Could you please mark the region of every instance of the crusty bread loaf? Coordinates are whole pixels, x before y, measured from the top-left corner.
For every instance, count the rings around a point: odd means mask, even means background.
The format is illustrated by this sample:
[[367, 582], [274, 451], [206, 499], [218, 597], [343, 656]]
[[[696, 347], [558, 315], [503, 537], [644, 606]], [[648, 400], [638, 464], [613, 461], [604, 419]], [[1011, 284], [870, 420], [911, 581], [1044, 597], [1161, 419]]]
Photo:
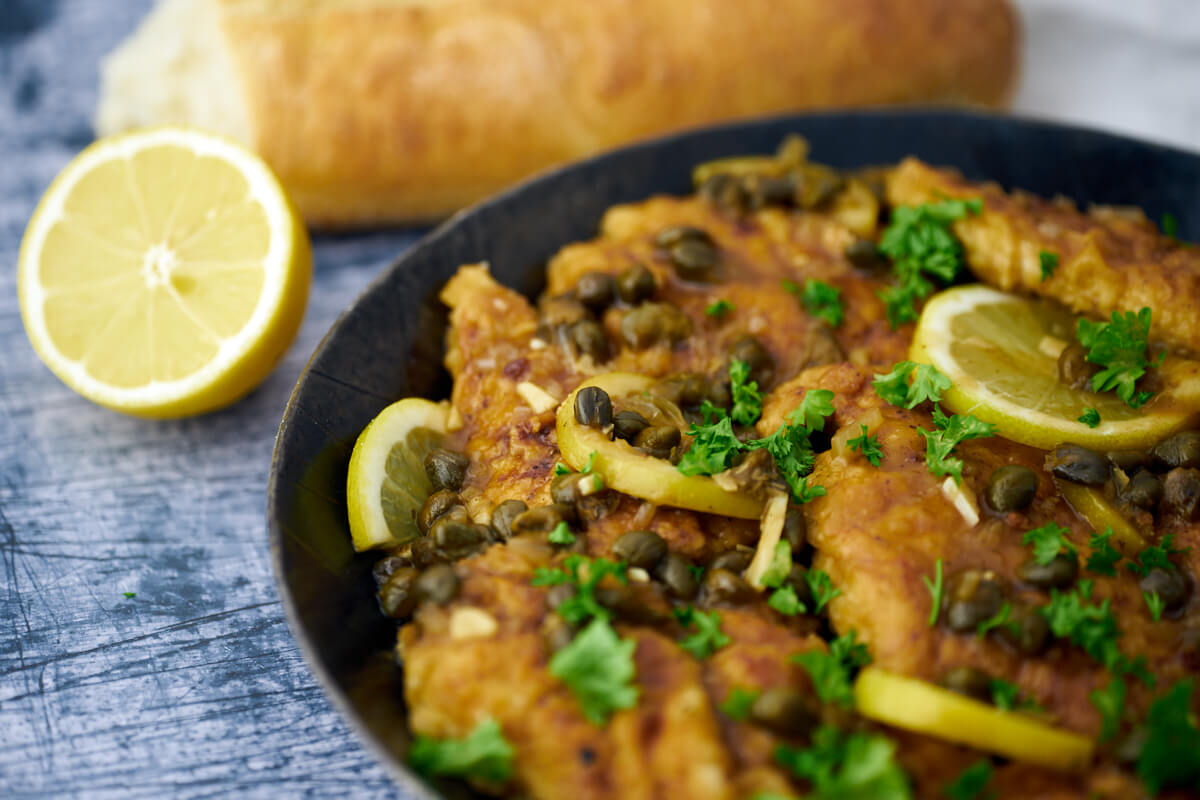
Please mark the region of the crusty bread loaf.
[[163, 0], [137, 32], [105, 61], [96, 127], [101, 135], [140, 125], [170, 122], [199, 125], [228, 134], [255, 147], [276, 170], [307, 220], [317, 226], [344, 227], [439, 218], [533, 171], [653, 133], [715, 121], [786, 110], [910, 102], [998, 105], [1006, 101], [1014, 78], [1018, 32], [1007, 0]]

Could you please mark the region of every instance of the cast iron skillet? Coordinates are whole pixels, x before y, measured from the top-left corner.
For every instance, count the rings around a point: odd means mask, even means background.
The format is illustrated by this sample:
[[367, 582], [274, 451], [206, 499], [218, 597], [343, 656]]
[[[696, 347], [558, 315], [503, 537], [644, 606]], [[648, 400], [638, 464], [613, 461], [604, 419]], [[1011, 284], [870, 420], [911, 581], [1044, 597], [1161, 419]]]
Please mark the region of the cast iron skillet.
[[1168, 212], [1178, 217], [1180, 236], [1193, 240], [1200, 234], [1200, 155], [1072, 127], [975, 113], [932, 111], [879, 111], [778, 117], [689, 132], [621, 149], [542, 175], [452, 218], [394, 262], [336, 322], [313, 356], [293, 392], [278, 433], [268, 488], [268, 519], [275, 572], [288, 620], [312, 669], [335, 705], [387, 766], [398, 783], [416, 798], [439, 797], [404, 767], [400, 756], [408, 739], [399, 672], [389, 658], [395, 627], [378, 612], [370, 569], [377, 556], [352, 554], [346, 518], [345, 477], [350, 451], [359, 432], [384, 406], [404, 396], [446, 397], [450, 382], [441, 365], [445, 316], [436, 292], [461, 264], [488, 260], [497, 279], [532, 296], [542, 288], [544, 262], [564, 244], [594, 236], [605, 208], [656, 194], [690, 191], [690, 169], [699, 162], [726, 155], [772, 152], [788, 132], [807, 137], [815, 161], [841, 167], [894, 163], [908, 154], [962, 170], [969, 178], [990, 179], [1046, 196], [1062, 193], [1081, 203], [1138, 204], [1153, 220]]

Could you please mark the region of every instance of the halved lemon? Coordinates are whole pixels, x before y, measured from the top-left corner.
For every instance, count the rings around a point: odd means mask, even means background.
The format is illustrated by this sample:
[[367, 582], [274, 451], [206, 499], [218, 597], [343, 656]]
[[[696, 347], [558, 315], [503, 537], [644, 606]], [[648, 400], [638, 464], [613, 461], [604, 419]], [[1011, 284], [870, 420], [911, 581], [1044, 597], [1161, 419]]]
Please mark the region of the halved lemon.
[[[1076, 316], [1061, 307], [976, 285], [949, 289], [927, 302], [915, 331], [910, 358], [933, 365], [954, 383], [943, 395], [943, 405], [957, 414], [969, 413], [996, 426], [999, 436], [1047, 450], [1065, 441], [1102, 449], [1133, 449], [1151, 445], [1186, 425], [1198, 409], [1197, 386], [1200, 364], [1169, 357], [1159, 369], [1166, 388], [1139, 410], [1129, 407], [1112, 392], [1098, 393], [1076, 390], [1059, 380], [1057, 356], [1074, 337]], [[1088, 408], [1098, 409], [1101, 423], [1093, 429], [1078, 420]]]
[[598, 429], [582, 425], [575, 420], [574, 403], [576, 394], [585, 387], [598, 386], [606, 391], [618, 408], [622, 398], [640, 394], [654, 384], [654, 379], [641, 375], [614, 372], [596, 377], [583, 383], [559, 405], [556, 422], [558, 442], [563, 460], [575, 470], [583, 470], [590, 463], [594, 473], [600, 476], [606, 487], [658, 504], [747, 519], [758, 519], [763, 508], [763, 498], [722, 488], [711, 477], [699, 475], [685, 476], [669, 461], [647, 455], [620, 439], [614, 441]]
[[444, 441], [449, 413], [449, 403], [435, 403], [419, 398], [405, 398], [385, 408], [360, 434], [352, 452], [347, 475], [347, 503], [350, 528], [355, 549], [361, 551], [373, 548], [395, 547], [420, 536], [416, 515], [433, 489], [424, 469], [424, 457]]
[[281, 185], [261, 159], [230, 140], [196, 130], [167, 127], [143, 130], [98, 141], [83, 151], [61, 172], [43, 196], [27, 228], [20, 251], [18, 283], [21, 311], [27, 333], [38, 355], [61, 380], [88, 399], [115, 410], [139, 416], [165, 418], [210, 411], [233, 402], [256, 386], [274, 366], [295, 336], [304, 313], [311, 279], [311, 256], [307, 234]]
[[1095, 744], [1087, 737], [1053, 727], [1019, 712], [1002, 710], [924, 681], [869, 666], [863, 669], [857, 678], [854, 689], [857, 708], [862, 716], [899, 728], [962, 744], [1017, 760], [1065, 771], [1084, 769], [1091, 761]]

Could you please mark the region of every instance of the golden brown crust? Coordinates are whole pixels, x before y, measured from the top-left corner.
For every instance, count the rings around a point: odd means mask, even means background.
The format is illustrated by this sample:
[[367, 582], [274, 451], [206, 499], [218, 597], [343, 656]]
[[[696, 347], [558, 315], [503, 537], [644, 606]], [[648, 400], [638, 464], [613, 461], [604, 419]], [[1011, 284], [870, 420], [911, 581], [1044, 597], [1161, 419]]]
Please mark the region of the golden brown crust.
[[606, 0], [549, 4], [539, 0], [425, 0], [350, 3], [315, 0], [280, 11], [278, 1], [223, 0], [223, 27], [239, 70], [254, 131], [253, 143], [286, 183], [306, 219], [315, 225], [347, 226], [441, 217], [536, 170], [650, 134], [720, 120], [788, 110], [915, 102], [1002, 105], [1010, 94], [1016, 66], [1017, 21], [1006, 0], [845, 0], [835, 3], [813, 0]]

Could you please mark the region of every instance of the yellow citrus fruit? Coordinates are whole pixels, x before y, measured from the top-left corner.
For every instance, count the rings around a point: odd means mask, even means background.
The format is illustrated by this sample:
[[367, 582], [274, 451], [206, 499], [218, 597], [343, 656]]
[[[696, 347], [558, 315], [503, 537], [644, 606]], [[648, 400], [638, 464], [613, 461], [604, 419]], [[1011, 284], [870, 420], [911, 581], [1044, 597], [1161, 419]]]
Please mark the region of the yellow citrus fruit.
[[[1131, 408], [1111, 392], [1098, 393], [1074, 389], [1058, 378], [1058, 355], [1074, 338], [1076, 317], [1061, 307], [976, 285], [953, 288], [937, 295], [924, 307], [915, 332], [910, 357], [915, 361], [934, 365], [954, 383], [943, 395], [943, 406], [956, 413], [973, 415], [996, 426], [998, 435], [1046, 450], [1065, 442], [1101, 449], [1133, 449], [1151, 445], [1186, 425], [1197, 409], [1196, 392], [1200, 365], [1169, 356], [1159, 370], [1166, 388], [1140, 409]], [[1091, 407], [1099, 411], [1100, 424], [1093, 428], [1078, 419]]]
[[199, 413], [225, 406], [248, 392], [269, 373], [295, 336], [305, 310], [311, 278], [311, 254], [306, 231], [278, 181], [260, 158], [225, 138], [191, 129], [163, 126], [99, 140], [82, 152], [61, 172], [43, 196], [25, 232], [19, 256], [19, 300], [26, 331], [38, 355], [57, 376], [81, 395], [111, 409], [139, 416], [161, 418]]
[[347, 507], [353, 543], [356, 550], [397, 546], [420, 536], [416, 515], [433, 489], [424, 469], [424, 457], [442, 444], [447, 428], [449, 405], [416, 398], [405, 398], [385, 408], [361, 433], [352, 452], [347, 475]]
[[854, 689], [857, 708], [862, 716], [896, 727], [958, 743], [1013, 759], [1060, 770], [1077, 770], [1085, 768], [1091, 762], [1094, 745], [1090, 739], [1075, 733], [1059, 729], [1019, 712], [999, 709], [921, 680], [888, 672], [877, 667], [865, 667], [857, 678]]

